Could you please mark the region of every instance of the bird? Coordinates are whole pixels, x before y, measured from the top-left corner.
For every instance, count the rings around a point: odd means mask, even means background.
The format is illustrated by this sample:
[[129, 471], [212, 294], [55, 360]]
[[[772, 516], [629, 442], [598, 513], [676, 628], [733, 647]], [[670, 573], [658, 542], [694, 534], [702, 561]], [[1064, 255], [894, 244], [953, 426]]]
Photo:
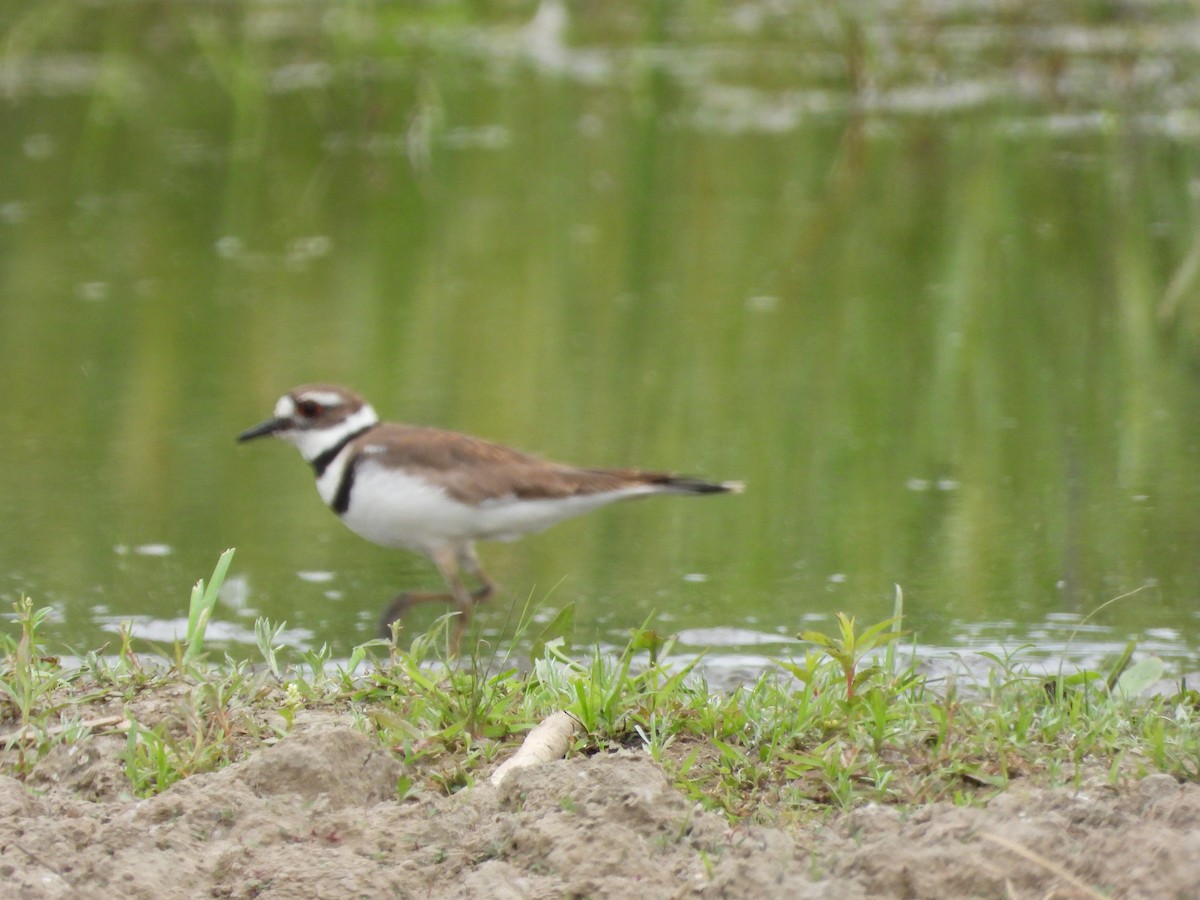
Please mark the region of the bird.
[[[393, 634], [392, 624], [416, 603], [447, 602], [458, 612], [450, 641], [454, 653], [477, 605], [492, 597], [497, 587], [481, 566], [475, 547], [477, 541], [511, 541], [616, 501], [660, 494], [691, 495], [736, 494], [745, 490], [741, 481], [712, 482], [685, 476], [634, 469], [587, 468], [557, 463], [470, 435], [433, 427], [380, 421], [375, 409], [358, 394], [340, 385], [315, 383], [297, 386], [278, 399], [271, 417], [237, 435], [239, 444], [271, 435], [294, 445], [314, 472], [319, 496], [351, 531], [376, 544], [423, 554], [435, 564], [447, 588], [446, 592], [402, 592], [385, 609], [379, 625], [384, 637]], [[476, 582], [469, 590], [464, 575]]]

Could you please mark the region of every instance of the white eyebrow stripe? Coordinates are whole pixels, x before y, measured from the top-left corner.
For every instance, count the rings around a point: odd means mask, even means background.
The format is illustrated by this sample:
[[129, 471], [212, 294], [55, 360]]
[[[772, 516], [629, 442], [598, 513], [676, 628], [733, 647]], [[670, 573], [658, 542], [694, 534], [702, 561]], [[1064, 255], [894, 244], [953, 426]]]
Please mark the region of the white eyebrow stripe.
[[311, 400], [323, 406], [328, 407], [343, 405], [345, 402], [345, 397], [339, 393], [324, 391], [307, 391], [301, 395], [304, 400]]

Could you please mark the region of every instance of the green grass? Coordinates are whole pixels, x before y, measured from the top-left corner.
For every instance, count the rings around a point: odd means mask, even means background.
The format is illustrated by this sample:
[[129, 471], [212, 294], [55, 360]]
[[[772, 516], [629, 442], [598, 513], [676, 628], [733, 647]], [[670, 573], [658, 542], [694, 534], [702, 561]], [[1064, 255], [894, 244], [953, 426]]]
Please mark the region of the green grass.
[[17, 636], [0, 635], [0, 773], [28, 779], [54, 747], [87, 741], [103, 731], [125, 734], [124, 769], [132, 793], [149, 796], [192, 774], [215, 770], [287, 734], [302, 710], [346, 714], [406, 764], [398, 797], [422, 791], [449, 793], [469, 786], [515, 747], [536, 721], [564, 709], [582, 724], [571, 753], [640, 749], [662, 764], [686, 795], [736, 821], [799, 822], [871, 801], [908, 807], [933, 801], [983, 802], [1018, 777], [1044, 784], [1075, 784], [1098, 775], [1115, 782], [1153, 772], [1200, 779], [1200, 695], [1182, 685], [1176, 695], [1140, 699], [1135, 692], [1157, 668], [1122, 660], [1119, 671], [1035, 677], [1020, 666], [1020, 652], [994, 658], [989, 680], [960, 690], [953, 682], [933, 686], [887, 651], [896, 637], [898, 616], [861, 631], [844, 615], [835, 636], [806, 632], [798, 655], [748, 685], [729, 692], [712, 691], [692, 665], [665, 667], [672, 640], [639, 628], [621, 654], [569, 654], [561, 638], [546, 639], [528, 669], [481, 653], [451, 661], [445, 652], [448, 617], [402, 651], [382, 641], [362, 645], [347, 661], [333, 662], [326, 647], [292, 659], [277, 639], [281, 627], [260, 621], [257, 631], [263, 662], [207, 661], [202, 630], [226, 566], [226, 554], [193, 608], [193, 626], [172, 653], [136, 654], [126, 633], [115, 656], [87, 653], [79, 667], [68, 671], [42, 646], [41, 629], [47, 613], [26, 599], [15, 605]]

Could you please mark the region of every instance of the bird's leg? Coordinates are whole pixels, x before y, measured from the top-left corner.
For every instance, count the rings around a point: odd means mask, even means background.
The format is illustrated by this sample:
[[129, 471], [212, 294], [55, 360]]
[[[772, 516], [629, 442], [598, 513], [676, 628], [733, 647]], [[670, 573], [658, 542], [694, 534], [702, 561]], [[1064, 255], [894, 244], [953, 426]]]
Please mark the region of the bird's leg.
[[[433, 602], [454, 604], [461, 613], [452, 635], [452, 647], [457, 650], [458, 643], [471, 618], [474, 605], [488, 600], [495, 593], [495, 586], [482, 567], [474, 550], [473, 544], [466, 544], [451, 552], [440, 552], [431, 556], [452, 592], [403, 592], [396, 596], [385, 609], [380, 620], [380, 634], [385, 639], [391, 639], [393, 635], [392, 625], [416, 605]], [[480, 584], [468, 594], [458, 571], [463, 570]]]
[[380, 636], [388, 640], [393, 638], [392, 624], [404, 617], [413, 606], [431, 602], [444, 603], [454, 603], [455, 599], [452, 594], [445, 592], [402, 592], [395, 597], [385, 608], [380, 618], [379, 627]]
[[471, 593], [472, 600], [476, 603], [486, 602], [495, 593], [495, 586], [482, 567], [475, 552], [473, 544], [466, 544], [458, 549], [456, 556], [458, 565], [480, 583]]
[[459, 644], [462, 636], [468, 627], [472, 618], [475, 600], [462, 581], [459, 571], [459, 561], [463, 552], [450, 549], [440, 549], [431, 554], [434, 561], [451, 591], [453, 601], [459, 614], [450, 638], [450, 651], [457, 656]]

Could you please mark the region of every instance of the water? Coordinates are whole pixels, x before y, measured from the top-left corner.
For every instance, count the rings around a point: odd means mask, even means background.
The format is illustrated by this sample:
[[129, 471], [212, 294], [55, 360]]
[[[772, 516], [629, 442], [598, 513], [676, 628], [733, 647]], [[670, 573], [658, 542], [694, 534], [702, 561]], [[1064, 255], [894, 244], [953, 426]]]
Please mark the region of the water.
[[839, 609], [870, 623], [889, 616], [897, 583], [921, 652], [950, 654], [1032, 642], [1037, 653], [1098, 661], [1129, 639], [1188, 666], [1200, 656], [1200, 420], [1197, 138], [1200, 134], [1200, 27], [1191, 11], [1166, 4], [1078, 13], [1017, 6], [989, 18], [968, 4], [745, 4], [718, 12], [617, 2], [588, 10], [518, 4], [406, 9], [339, 4], [147, 2], [6, 10], [0, 112], [0, 422], [8, 439], [0, 476], [0, 606], [25, 594], [56, 609], [52, 636], [81, 649], [110, 644], [121, 622], [160, 643], [177, 633], [190, 586], [228, 545], [239, 548], [212, 637], [235, 653], [247, 652], [256, 616], [287, 622], [290, 643], [345, 651], [373, 634], [378, 609], [400, 588], [438, 585], [426, 561], [361, 542], [320, 505], [306, 467], [286, 445], [233, 443], [292, 384], [322, 379], [354, 385], [386, 416], [463, 430], [569, 462], [666, 468], [749, 483], [744, 497], [661, 499], [607, 509], [518, 543], [482, 547], [483, 561], [503, 589], [479, 621], [492, 641], [575, 603], [574, 640], [619, 645], [643, 620], [730, 661], [794, 652], [797, 630], [828, 627]]

